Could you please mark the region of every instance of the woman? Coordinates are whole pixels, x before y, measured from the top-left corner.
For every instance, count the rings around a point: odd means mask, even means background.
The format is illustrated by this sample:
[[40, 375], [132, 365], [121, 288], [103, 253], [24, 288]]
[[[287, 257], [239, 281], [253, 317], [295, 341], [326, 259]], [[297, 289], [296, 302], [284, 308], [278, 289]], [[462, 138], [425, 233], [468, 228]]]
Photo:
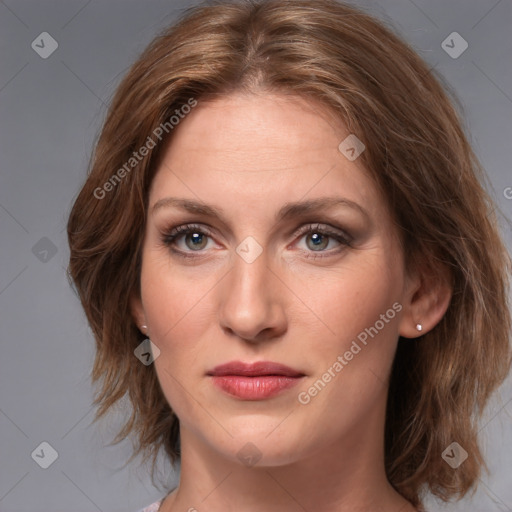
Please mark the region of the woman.
[[154, 40], [127, 74], [116, 93], [95, 151], [90, 173], [74, 205], [67, 227], [71, 252], [69, 269], [98, 344], [92, 379], [101, 384], [96, 400], [99, 418], [127, 393], [134, 409], [117, 439], [137, 434], [137, 452], [154, 458], [162, 447], [171, 462], [181, 462], [180, 486], [146, 510], [336, 511], [421, 511], [423, 494], [429, 490], [444, 500], [465, 495], [476, 483], [484, 463], [478, 444], [474, 411], [479, 412], [510, 370], [510, 315], [507, 302], [509, 258], [500, 239], [491, 202], [481, 183], [484, 176], [446, 92], [418, 55], [380, 22], [352, 7], [331, 0], [271, 1], [253, 3], [220, 2], [193, 8], [176, 24]]

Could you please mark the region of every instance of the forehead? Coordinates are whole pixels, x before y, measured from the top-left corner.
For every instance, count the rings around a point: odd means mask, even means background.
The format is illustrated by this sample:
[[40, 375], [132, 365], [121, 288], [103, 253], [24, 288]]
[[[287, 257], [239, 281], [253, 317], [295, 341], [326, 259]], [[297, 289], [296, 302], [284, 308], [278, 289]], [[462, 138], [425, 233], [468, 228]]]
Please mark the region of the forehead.
[[299, 97], [270, 94], [236, 94], [205, 102], [199, 101], [197, 107], [180, 122], [165, 150], [151, 188], [150, 206], [168, 195], [186, 197], [220, 205], [237, 202], [239, 211], [250, 208], [278, 208], [282, 203], [336, 194], [356, 203], [363, 203], [377, 215], [382, 215], [384, 206], [375, 185], [360, 161], [350, 161], [337, 147], [350, 134], [343, 123], [319, 104]]
[[[288, 167], [287, 162], [294, 162], [294, 154], [314, 158], [325, 150], [329, 150], [332, 156], [336, 154], [337, 143], [333, 148], [333, 141], [337, 140], [346, 130], [342, 122], [329, 113], [321, 104], [296, 96], [287, 96], [275, 94], [239, 94], [226, 96], [205, 102], [199, 101], [198, 105], [181, 123], [173, 136], [172, 146], [201, 150], [201, 156], [207, 157], [209, 153], [215, 153], [216, 160], [225, 158], [233, 160], [237, 157], [246, 158], [245, 167], [252, 163], [248, 170], [271, 168]], [[249, 162], [257, 154], [259, 160]]]

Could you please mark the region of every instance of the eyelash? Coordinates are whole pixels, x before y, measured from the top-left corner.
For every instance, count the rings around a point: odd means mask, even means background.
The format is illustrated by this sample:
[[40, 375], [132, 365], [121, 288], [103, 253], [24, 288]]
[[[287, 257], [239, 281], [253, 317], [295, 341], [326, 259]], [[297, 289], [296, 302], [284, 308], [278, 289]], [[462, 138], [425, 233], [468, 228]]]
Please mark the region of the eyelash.
[[[189, 251], [184, 252], [173, 247], [178, 239], [182, 236], [187, 234], [194, 233], [205, 235], [211, 238], [212, 234], [210, 230], [201, 226], [194, 224], [188, 224], [176, 227], [163, 234], [162, 239], [163, 244], [170, 248], [172, 252], [184, 259], [194, 259], [199, 256], [188, 253]], [[313, 233], [315, 233], [332, 238], [344, 246], [351, 247], [351, 239], [348, 235], [333, 230], [327, 227], [321, 228], [322, 225], [317, 223], [308, 225], [294, 233], [295, 237], [307, 235]], [[328, 251], [307, 251], [314, 254], [306, 255], [306, 258], [315, 259], [328, 257], [339, 253], [343, 247], [337, 249]], [[317, 253], [326, 253], [326, 255], [322, 255]]]

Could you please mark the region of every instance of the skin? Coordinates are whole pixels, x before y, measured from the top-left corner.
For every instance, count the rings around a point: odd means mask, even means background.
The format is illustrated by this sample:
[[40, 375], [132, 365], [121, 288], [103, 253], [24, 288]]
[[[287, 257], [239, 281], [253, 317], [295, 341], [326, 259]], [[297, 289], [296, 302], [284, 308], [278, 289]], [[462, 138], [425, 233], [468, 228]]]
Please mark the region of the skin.
[[[161, 511], [228, 511], [261, 512], [288, 511], [345, 512], [364, 511], [409, 512], [415, 509], [388, 483], [384, 468], [383, 438], [388, 379], [399, 335], [410, 338], [420, 335], [415, 324], [422, 323], [424, 335], [438, 323], [447, 309], [451, 291], [424, 278], [421, 270], [406, 272], [395, 226], [382, 196], [358, 159], [351, 163], [337, 148], [349, 134], [344, 125], [315, 103], [294, 97], [264, 93], [232, 95], [200, 104], [180, 123], [164, 153], [149, 191], [149, 209], [143, 248], [140, 297], [131, 297], [134, 319], [161, 352], [154, 364], [163, 393], [180, 420], [182, 457], [180, 486], [165, 499]], [[233, 398], [214, 386], [206, 373], [217, 365], [235, 360], [250, 362], [266, 360], [282, 363], [305, 374], [299, 384], [275, 397], [255, 402]], [[309, 389], [346, 352], [357, 335], [374, 324], [397, 302], [403, 307], [306, 406], [298, 402], [298, 394]], [[277, 222], [273, 217], [285, 203], [328, 197], [342, 197], [360, 206], [366, 212], [344, 205]], [[204, 202], [223, 211], [223, 220], [209, 215], [190, 213], [170, 205], [153, 208], [156, 203], [170, 196]], [[193, 257], [180, 259], [163, 240], [168, 231], [189, 222], [211, 231], [198, 241], [181, 234], [173, 247]], [[296, 234], [299, 229], [320, 223], [320, 227], [350, 234], [349, 246], [326, 234], [318, 249], [311, 234]], [[251, 235], [264, 251], [250, 264], [237, 254], [236, 248]], [[250, 441], [262, 456], [254, 466], [246, 466], [236, 455]]]

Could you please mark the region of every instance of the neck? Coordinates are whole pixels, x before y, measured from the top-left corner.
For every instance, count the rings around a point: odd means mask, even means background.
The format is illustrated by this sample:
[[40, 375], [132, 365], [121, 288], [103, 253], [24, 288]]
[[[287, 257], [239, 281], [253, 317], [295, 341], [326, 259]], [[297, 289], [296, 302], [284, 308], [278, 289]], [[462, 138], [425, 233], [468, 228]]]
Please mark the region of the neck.
[[245, 466], [234, 457], [228, 459], [186, 428], [181, 427], [181, 442], [182, 450], [180, 484], [177, 490], [164, 501], [161, 512], [173, 512], [181, 510], [217, 512], [235, 510], [247, 512], [309, 511], [322, 512], [414, 512], [414, 507], [397, 492], [387, 480], [384, 467], [383, 436], [374, 436], [376, 416], [333, 445], [327, 446], [323, 445], [291, 463], [272, 466]]

